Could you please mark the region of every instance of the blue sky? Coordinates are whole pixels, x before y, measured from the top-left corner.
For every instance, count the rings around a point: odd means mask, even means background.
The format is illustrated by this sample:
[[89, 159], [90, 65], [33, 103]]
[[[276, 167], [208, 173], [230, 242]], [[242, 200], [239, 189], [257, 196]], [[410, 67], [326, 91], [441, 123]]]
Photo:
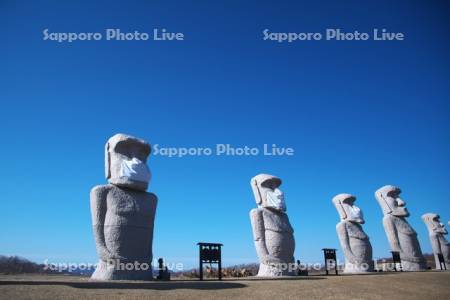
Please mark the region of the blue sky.
[[[382, 224], [382, 213], [373, 195], [375, 190], [385, 184], [399, 185], [411, 214], [409, 221], [416, 230], [424, 252], [431, 252], [426, 228], [419, 216], [427, 212], [438, 212], [446, 223], [449, 219], [450, 115], [449, 5], [442, 1], [324, 1], [320, 3], [279, 1], [225, 1], [115, 1], [45, 1], [4, 1], [0, 2], [0, 27], [2, 39], [0, 83], [1, 169], [0, 254], [17, 254], [39, 262], [48, 259], [53, 262], [93, 262], [97, 260], [91, 227], [88, 193], [93, 186], [104, 183], [103, 147], [108, 138], [118, 132], [132, 134], [164, 147], [214, 147], [218, 143], [261, 148], [264, 143], [295, 148], [295, 156], [269, 157], [208, 156], [173, 158], [154, 156], [148, 160], [154, 176], [149, 189], [159, 196], [154, 239], [154, 256], [192, 266], [197, 266], [197, 241], [220, 242], [224, 243], [223, 258], [226, 265], [257, 261], [248, 213], [255, 205], [249, 182], [251, 177], [262, 172], [280, 176], [297, 245], [295, 256], [305, 262], [322, 261], [322, 247], [339, 247], [335, 229], [339, 217], [330, 199], [342, 191], [356, 195], [366, 218], [365, 230], [371, 238], [375, 258], [389, 256], [389, 248]], [[262, 31], [267, 28], [274, 32], [323, 32], [328, 28], [366, 32], [378, 27], [405, 34], [405, 41], [306, 41], [291, 43], [264, 42]], [[155, 27], [184, 33], [186, 40], [177, 42], [135, 41], [93, 41], [61, 43], [42, 40], [44, 28], [52, 32], [103, 32], [107, 28], [119, 28], [123, 31], [151, 32]]]

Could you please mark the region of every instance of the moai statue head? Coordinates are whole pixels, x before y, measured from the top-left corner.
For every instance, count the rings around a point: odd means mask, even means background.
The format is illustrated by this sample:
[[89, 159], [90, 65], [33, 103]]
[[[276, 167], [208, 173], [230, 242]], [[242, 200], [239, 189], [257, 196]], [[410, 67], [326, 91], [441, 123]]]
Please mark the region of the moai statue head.
[[401, 192], [400, 188], [390, 185], [386, 185], [379, 189], [375, 192], [375, 196], [381, 207], [385, 216], [390, 214], [391, 215], [399, 217], [408, 217], [409, 213], [406, 207], [405, 208], [406, 203], [399, 197]]
[[284, 199], [284, 194], [279, 188], [282, 182], [281, 179], [275, 176], [266, 174], [259, 174], [251, 179], [251, 184], [257, 205], [261, 207], [273, 209], [284, 212], [286, 211], [286, 207]]
[[361, 209], [354, 204], [356, 197], [352, 195], [343, 193], [344, 194], [339, 194], [334, 197], [332, 201], [336, 208], [339, 214], [342, 221], [349, 221], [355, 223], [364, 224], [365, 222]]
[[146, 191], [151, 178], [151, 174], [146, 162], [151, 151], [150, 144], [140, 139], [128, 135], [120, 134], [116, 134], [108, 140], [105, 146], [105, 175], [109, 183], [118, 186], [142, 191]]
[[441, 234], [448, 234], [448, 232], [446, 229], [444, 224], [440, 222], [440, 217], [438, 214], [432, 213], [427, 213], [423, 215], [422, 214], [422, 219], [426, 225], [430, 233], [433, 232]]

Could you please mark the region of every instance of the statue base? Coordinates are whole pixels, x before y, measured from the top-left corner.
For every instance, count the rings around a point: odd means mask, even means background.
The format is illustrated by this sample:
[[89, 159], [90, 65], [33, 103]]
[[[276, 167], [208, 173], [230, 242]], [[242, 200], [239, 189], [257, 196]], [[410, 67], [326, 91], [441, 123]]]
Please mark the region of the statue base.
[[418, 262], [420, 263], [415, 262], [411, 262], [403, 260], [401, 260], [402, 270], [405, 271], [423, 271], [427, 269], [426, 263], [424, 262]]
[[290, 263], [275, 264], [265, 264], [261, 263], [259, 269], [257, 276], [260, 277], [270, 277], [291, 276], [296, 276], [296, 266], [294, 262]]
[[151, 263], [138, 263], [143, 268], [135, 268], [136, 264], [128, 263], [119, 264], [110, 263], [100, 260], [97, 265], [97, 267], [90, 279], [93, 280], [138, 280], [151, 281], [155, 278], [153, 278]]
[[345, 267], [343, 273], [346, 274], [359, 274], [370, 273], [374, 271], [374, 266], [373, 262], [369, 263], [367, 263], [355, 264], [346, 262]]

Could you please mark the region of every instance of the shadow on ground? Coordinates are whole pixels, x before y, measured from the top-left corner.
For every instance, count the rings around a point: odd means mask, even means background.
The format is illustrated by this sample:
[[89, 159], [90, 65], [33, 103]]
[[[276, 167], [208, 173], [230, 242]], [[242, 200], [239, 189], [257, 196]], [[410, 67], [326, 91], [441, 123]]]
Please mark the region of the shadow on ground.
[[218, 281], [182, 281], [160, 282], [150, 282], [146, 283], [134, 282], [75, 282], [53, 281], [24, 281], [20, 280], [18, 281], [0, 281], [0, 285], [50, 285], [67, 286], [75, 288], [88, 289], [138, 289], [161, 290], [189, 289], [206, 290], [232, 289], [248, 287], [242, 283]]
[[258, 277], [254, 276], [256, 277], [245, 277], [228, 279], [226, 280], [235, 281], [241, 281], [239, 282], [246, 281], [289, 281], [310, 280], [318, 280], [327, 279], [326, 277], [310, 276], [300, 276], [296, 277], [294, 276], [290, 277], [286, 276], [287, 277], [272, 278], [266, 277], [268, 278], [262, 277]]
[[316, 280], [327, 279], [322, 277], [295, 277], [293, 278], [270, 278], [241, 278], [233, 280], [218, 281], [208, 280], [203, 281], [181, 280], [174, 280], [166, 282], [160, 282], [156, 281], [150, 282], [98, 282], [94, 281], [78, 282], [65, 281], [47, 280], [0, 280], [0, 285], [25, 285], [34, 286], [47, 285], [66, 286], [83, 289], [131, 289], [168, 290], [184, 289], [205, 290], [234, 289], [247, 287], [247, 285], [240, 282], [244, 281], [247, 282], [263, 280]]

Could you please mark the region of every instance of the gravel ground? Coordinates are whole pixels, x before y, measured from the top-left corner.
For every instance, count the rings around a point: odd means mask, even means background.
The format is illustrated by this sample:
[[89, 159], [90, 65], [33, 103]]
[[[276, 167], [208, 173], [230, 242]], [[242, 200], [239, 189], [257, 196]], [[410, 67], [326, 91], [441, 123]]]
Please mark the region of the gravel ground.
[[393, 273], [378, 273], [369, 275], [296, 277], [291, 279], [263, 280], [253, 278], [237, 279], [229, 279], [221, 281], [174, 280], [169, 282], [141, 282], [131, 281], [109, 282], [91, 282], [86, 277], [64, 276], [34, 275], [0, 275], [0, 299], [151, 299], [228, 299], [232, 298], [253, 299], [364, 299], [450, 299], [450, 271], [444, 272], [429, 272]]

